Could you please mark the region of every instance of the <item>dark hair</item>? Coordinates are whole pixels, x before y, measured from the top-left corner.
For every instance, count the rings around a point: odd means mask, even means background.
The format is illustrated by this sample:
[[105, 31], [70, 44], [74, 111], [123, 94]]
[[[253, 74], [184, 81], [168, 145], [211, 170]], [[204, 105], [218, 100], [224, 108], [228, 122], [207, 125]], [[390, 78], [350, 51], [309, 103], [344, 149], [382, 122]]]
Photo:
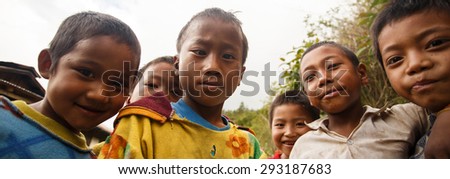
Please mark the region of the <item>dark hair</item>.
[[110, 15], [91, 11], [81, 12], [68, 17], [63, 21], [50, 44], [49, 50], [52, 62], [52, 66], [51, 69], [54, 70], [60, 58], [71, 51], [79, 41], [93, 37], [105, 35], [114, 37], [118, 43], [124, 43], [128, 45], [130, 49], [137, 57], [139, 62], [141, 53], [140, 44], [135, 34], [129, 26], [120, 20]]
[[355, 69], [359, 64], [360, 63], [358, 58], [353, 51], [342, 45], [332, 41], [322, 41], [312, 45], [312, 46], [306, 49], [302, 56], [302, 60], [304, 56], [313, 50], [322, 46], [331, 46], [340, 49], [344, 54], [346, 56], [350, 59], [351, 63], [354, 65]]
[[192, 17], [189, 21], [181, 30], [178, 36], [177, 41], [176, 47], [178, 52], [181, 50], [181, 47], [185, 39], [185, 33], [193, 21], [203, 18], [213, 18], [221, 20], [224, 22], [236, 24], [239, 28], [243, 38], [243, 54], [242, 58], [243, 60], [242, 64], [245, 64], [248, 52], [248, 42], [246, 37], [243, 31], [241, 26], [242, 24], [240, 20], [231, 12], [227, 12], [219, 8], [208, 8], [210, 9], [206, 9], [203, 11], [198, 13]]
[[310, 116], [315, 120], [319, 118], [320, 118], [320, 110], [310, 105], [310, 103], [306, 95], [304, 94], [299, 90], [290, 90], [277, 96], [272, 103], [270, 107], [269, 114], [269, 118], [270, 126], [271, 126], [273, 119], [273, 113], [275, 108], [282, 105], [287, 104], [293, 104], [298, 105], [302, 107], [307, 111], [308, 111]]
[[167, 63], [173, 65], [174, 65], [174, 57], [172, 56], [163, 56], [156, 58], [149, 62], [139, 69], [137, 76], [135, 79], [134, 84], [133, 82], [132, 89], [130, 91], [131, 93], [134, 89], [134, 87], [138, 84], [145, 72], [145, 71], [149, 66], [160, 63]]
[[377, 59], [384, 70], [382, 59], [381, 52], [379, 48], [378, 38], [383, 28], [389, 24], [395, 22], [412, 15], [426, 11], [436, 11], [450, 15], [450, 1], [446, 0], [392, 0], [385, 5], [382, 11], [378, 14], [373, 23], [371, 29], [371, 34], [373, 46], [373, 50]]

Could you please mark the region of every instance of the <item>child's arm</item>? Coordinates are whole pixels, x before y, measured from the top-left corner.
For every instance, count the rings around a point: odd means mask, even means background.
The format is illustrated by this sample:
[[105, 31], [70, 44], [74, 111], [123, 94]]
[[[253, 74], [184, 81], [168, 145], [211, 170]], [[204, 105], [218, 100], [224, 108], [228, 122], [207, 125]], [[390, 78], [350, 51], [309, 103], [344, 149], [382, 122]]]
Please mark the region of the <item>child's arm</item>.
[[442, 110], [438, 113], [430, 134], [427, 144], [426, 144], [424, 152], [425, 158], [450, 158], [450, 137], [449, 139], [450, 133], [450, 105], [449, 105], [444, 109]]

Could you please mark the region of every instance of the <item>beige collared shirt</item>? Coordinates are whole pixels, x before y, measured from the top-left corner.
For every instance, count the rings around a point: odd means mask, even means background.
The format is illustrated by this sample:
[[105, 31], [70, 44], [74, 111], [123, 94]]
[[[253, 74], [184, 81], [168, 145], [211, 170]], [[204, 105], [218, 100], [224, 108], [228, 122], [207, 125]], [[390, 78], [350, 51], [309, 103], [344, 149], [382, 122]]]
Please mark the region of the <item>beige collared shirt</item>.
[[429, 125], [426, 111], [422, 108], [410, 102], [405, 104], [398, 104], [384, 110], [373, 108], [369, 106], [364, 106], [365, 112], [362, 117], [358, 126], [352, 132], [348, 138], [328, 129], [325, 124], [325, 121], [330, 120], [326, 117], [322, 118], [311, 123], [307, 124], [312, 130], [303, 135], [297, 140], [289, 157], [294, 159], [301, 158], [324, 159], [341, 158], [345, 159], [362, 158], [408, 158], [414, 151], [415, 143], [426, 131]]

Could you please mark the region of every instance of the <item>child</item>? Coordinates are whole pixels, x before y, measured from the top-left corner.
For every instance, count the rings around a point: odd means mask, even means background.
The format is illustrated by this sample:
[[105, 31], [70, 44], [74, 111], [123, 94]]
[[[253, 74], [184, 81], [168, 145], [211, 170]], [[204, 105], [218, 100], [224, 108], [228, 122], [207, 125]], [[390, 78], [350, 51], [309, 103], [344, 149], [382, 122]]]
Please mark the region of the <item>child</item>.
[[2, 96], [0, 106], [0, 158], [90, 158], [91, 155], [83, 135], [80, 131], [93, 128], [116, 113], [123, 105], [126, 99], [129, 79], [138, 68], [140, 59], [140, 45], [134, 33], [129, 26], [118, 19], [109, 15], [95, 12], [81, 12], [68, 17], [61, 25], [51, 43], [49, 48], [41, 51], [38, 58], [38, 66], [40, 74], [49, 81], [46, 95], [41, 101], [28, 105], [22, 101], [11, 102]]
[[292, 90], [281, 94], [276, 97], [272, 103], [270, 109], [269, 113], [270, 119], [270, 125], [272, 132], [272, 138], [275, 145], [278, 149], [275, 153], [275, 155], [271, 158], [276, 159], [288, 159], [295, 142], [301, 136], [310, 130], [305, 124], [314, 121], [320, 117], [320, 113], [318, 109], [311, 106], [309, 101], [307, 97], [301, 91], [297, 90]]
[[313, 130], [300, 137], [294, 145], [290, 158], [408, 158], [414, 149], [414, 145], [418, 139], [425, 131], [428, 124], [425, 111], [413, 104], [401, 104], [388, 108], [377, 109], [369, 106], [363, 106], [361, 102], [361, 87], [368, 82], [365, 65], [361, 64], [353, 52], [339, 44], [332, 42], [320, 42], [307, 49], [303, 55], [301, 62], [301, 78], [306, 93], [312, 105], [325, 112], [328, 115], [307, 125]]
[[137, 101], [142, 98], [150, 96], [157, 92], [163, 92], [171, 102], [176, 102], [182, 97], [182, 92], [179, 86], [179, 79], [175, 76], [174, 57], [170, 56], [163, 56], [155, 59], [151, 61], [142, 67], [139, 71], [137, 79], [138, 83], [133, 86], [135, 86], [128, 101], [126, 102], [131, 103]]
[[[179, 82], [178, 77], [176, 77], [174, 73], [176, 69], [174, 67], [174, 57], [170, 56], [163, 56], [155, 59], [149, 62], [139, 69], [135, 82], [132, 86], [130, 96], [125, 103], [125, 105], [135, 102], [143, 98], [147, 97], [152, 96], [159, 92], [171, 102], [176, 102], [180, 99], [182, 95], [182, 91], [179, 87]], [[93, 146], [92, 150], [95, 155], [98, 156], [100, 151], [104, 144], [104, 141]]]
[[[447, 90], [450, 88], [450, 1], [438, 0], [427, 0], [429, 1], [415, 0], [405, 1], [393, 0], [379, 13], [372, 27], [372, 33], [373, 45], [376, 56], [380, 63], [383, 67], [394, 90], [401, 96], [420, 106], [425, 108], [431, 112], [430, 117], [431, 124], [428, 133], [418, 142], [416, 154], [413, 158], [450, 158], [450, 141], [447, 136], [449, 136], [450, 120], [450, 95]], [[428, 134], [430, 138], [427, 144]], [[423, 147], [426, 146], [424, 154]], [[437, 116], [436, 120], [433, 119]]]
[[177, 40], [176, 68], [180, 77], [180, 83], [184, 93], [183, 97], [178, 102], [170, 104], [161, 93], [156, 93], [152, 96], [138, 101], [127, 106], [119, 113], [118, 118], [119, 122], [110, 138], [106, 140], [105, 144], [101, 151], [99, 158], [238, 158], [244, 159], [253, 158], [259, 158], [264, 155], [255, 136], [249, 132], [239, 129], [222, 116], [222, 108], [225, 101], [235, 90], [239, 84], [245, 69], [244, 64], [247, 54], [248, 44], [245, 36], [241, 28], [241, 23], [233, 14], [217, 8], [211, 8], [203, 11], [194, 16], [182, 29]]

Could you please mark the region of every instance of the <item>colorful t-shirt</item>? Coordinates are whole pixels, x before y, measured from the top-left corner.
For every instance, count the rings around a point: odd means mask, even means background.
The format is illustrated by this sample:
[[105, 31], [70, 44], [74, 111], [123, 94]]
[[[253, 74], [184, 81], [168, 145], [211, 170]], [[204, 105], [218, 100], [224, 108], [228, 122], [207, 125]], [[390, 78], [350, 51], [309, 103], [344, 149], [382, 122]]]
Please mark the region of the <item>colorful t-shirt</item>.
[[[194, 111], [182, 100], [171, 104], [167, 100], [155, 99], [159, 97], [152, 96], [139, 101], [140, 105], [131, 104], [123, 108], [119, 113], [115, 129], [110, 137], [106, 140], [98, 158], [137, 158], [160, 159], [166, 158], [212, 159], [216, 158], [251, 159], [256, 159], [264, 156], [258, 141], [254, 135], [247, 131], [241, 130], [235, 125], [222, 118], [226, 126], [222, 128], [216, 127], [200, 116]], [[170, 109], [169, 113], [166, 109]]]
[[54, 158], [58, 159], [87, 158], [85, 159], [91, 158], [91, 153], [87, 146], [85, 138], [82, 133], [74, 133], [64, 127], [55, 121], [43, 115], [29, 106], [23, 101], [15, 101], [12, 103], [6, 98], [0, 95], [0, 158], [7, 158], [16, 159], [25, 158], [30, 159], [34, 158], [47, 159]]

